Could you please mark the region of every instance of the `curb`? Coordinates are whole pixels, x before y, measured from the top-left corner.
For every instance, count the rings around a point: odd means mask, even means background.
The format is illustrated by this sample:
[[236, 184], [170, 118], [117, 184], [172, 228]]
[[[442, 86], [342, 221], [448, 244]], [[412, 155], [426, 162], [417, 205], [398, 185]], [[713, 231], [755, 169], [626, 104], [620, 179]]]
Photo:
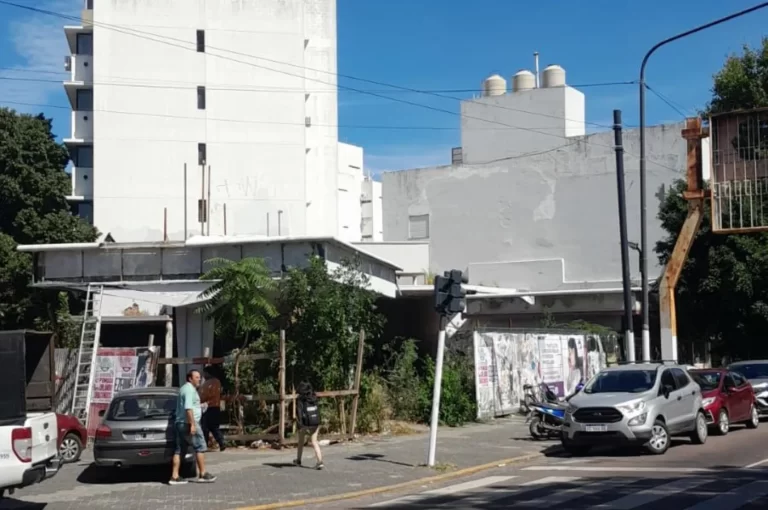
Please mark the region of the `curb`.
[[520, 463], [539, 458], [544, 456], [543, 452], [538, 452], [473, 466], [434, 476], [421, 478], [396, 484], [376, 487], [353, 492], [298, 500], [294, 500], [251, 506], [239, 507], [233, 510], [274, 510], [309, 505], [314, 505], [381, 494], [398, 490], [410, 488], [415, 486], [435, 483], [475, 474], [479, 472], [505, 465]]

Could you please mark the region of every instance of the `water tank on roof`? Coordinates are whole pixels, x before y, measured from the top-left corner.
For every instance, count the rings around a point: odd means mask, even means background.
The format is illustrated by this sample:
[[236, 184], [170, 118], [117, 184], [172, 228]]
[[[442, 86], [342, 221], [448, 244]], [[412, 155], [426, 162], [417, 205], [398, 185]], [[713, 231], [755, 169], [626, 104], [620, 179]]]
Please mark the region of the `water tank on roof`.
[[535, 75], [531, 72], [527, 70], [519, 70], [513, 77], [513, 91], [517, 92], [534, 89], [536, 86], [536, 82]]
[[542, 77], [542, 85], [544, 88], [561, 87], [566, 86], [566, 72], [560, 65], [550, 65], [543, 70]]
[[495, 74], [484, 80], [483, 85], [483, 96], [497, 96], [504, 95], [507, 91], [507, 82], [504, 78], [497, 74]]

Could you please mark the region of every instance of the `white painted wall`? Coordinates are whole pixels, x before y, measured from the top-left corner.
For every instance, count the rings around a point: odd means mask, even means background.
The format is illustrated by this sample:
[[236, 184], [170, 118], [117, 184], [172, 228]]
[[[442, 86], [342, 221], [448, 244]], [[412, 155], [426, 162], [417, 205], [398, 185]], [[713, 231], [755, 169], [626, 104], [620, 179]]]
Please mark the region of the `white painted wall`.
[[362, 212], [361, 227], [362, 241], [369, 243], [381, 242], [384, 240], [383, 231], [383, 192], [382, 183], [374, 180], [366, 176], [362, 183], [362, 190], [361, 197], [362, 205], [361, 214]]
[[338, 147], [338, 176], [339, 238], [348, 242], [357, 242], [361, 240], [361, 221], [362, 207], [361, 196], [363, 181], [363, 148], [339, 142]]
[[500, 96], [490, 96], [462, 102], [461, 139], [464, 164], [482, 164], [505, 158], [519, 156], [523, 154], [550, 150], [570, 142], [564, 138], [585, 135], [585, 98], [583, 92], [567, 87], [543, 88], [510, 93]]
[[[415, 240], [429, 242], [430, 270], [435, 273], [454, 268], [469, 269], [471, 283], [531, 290], [555, 290], [580, 287], [603, 288], [621, 280], [615, 156], [612, 131], [584, 135], [585, 94], [567, 86], [532, 90], [470, 100], [462, 103], [462, 149], [465, 164], [384, 173], [384, 242]], [[647, 128], [649, 247], [666, 235], [655, 215], [662, 199], [671, 182], [684, 176], [686, 161], [686, 142], [681, 136], [682, 123]], [[629, 241], [639, 242], [639, 131], [625, 128], [624, 137]], [[651, 252], [649, 278], [655, 278], [662, 269]], [[630, 252], [632, 276], [639, 279], [638, 256]]]
[[[224, 234], [224, 205], [228, 234], [277, 234], [277, 212], [281, 210], [281, 235], [338, 235], [337, 179], [336, 0], [268, 0], [234, 2], [230, 0], [138, 0], [130, 2], [100, 2], [94, 7], [94, 110], [92, 120], [94, 152], [93, 185], [95, 225], [121, 242], [162, 240], [164, 209], [168, 211], [168, 236], [172, 241], [184, 239], [184, 209], [188, 217], [188, 235], [200, 233], [196, 201], [201, 198], [202, 170], [198, 163], [198, 143], [207, 143], [207, 161], [211, 168], [211, 234]], [[197, 86], [206, 86], [206, 110], [197, 109]], [[205, 29], [206, 53], [196, 52], [196, 33]], [[162, 37], [161, 42], [149, 40], [134, 30]], [[188, 183], [184, 190], [183, 168], [188, 165]], [[120, 31], [110, 29], [115, 25], [131, 27]]]

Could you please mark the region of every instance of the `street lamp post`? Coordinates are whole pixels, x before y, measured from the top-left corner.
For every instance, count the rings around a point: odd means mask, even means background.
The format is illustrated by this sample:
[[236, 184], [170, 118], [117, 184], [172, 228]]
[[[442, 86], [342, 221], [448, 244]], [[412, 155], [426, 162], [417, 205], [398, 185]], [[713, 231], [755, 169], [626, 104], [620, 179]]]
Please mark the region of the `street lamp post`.
[[642, 290], [642, 318], [643, 322], [642, 335], [642, 359], [646, 361], [650, 360], [649, 300], [649, 292], [647, 264], [648, 244], [647, 219], [646, 174], [645, 121], [645, 70], [649, 59], [654, 52], [667, 44], [736, 18], [756, 11], [768, 6], [768, 1], [697, 27], [666, 39], [653, 46], [645, 55], [641, 63], [639, 79], [639, 94], [640, 112], [639, 119], [640, 141], [640, 176], [641, 240], [640, 254], [641, 258]]

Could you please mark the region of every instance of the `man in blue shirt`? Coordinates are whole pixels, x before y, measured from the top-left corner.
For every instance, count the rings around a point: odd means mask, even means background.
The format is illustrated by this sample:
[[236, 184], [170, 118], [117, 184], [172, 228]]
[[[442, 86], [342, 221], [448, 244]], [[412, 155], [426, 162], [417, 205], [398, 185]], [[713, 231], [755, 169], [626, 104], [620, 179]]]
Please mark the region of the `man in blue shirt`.
[[175, 447], [173, 459], [172, 477], [168, 484], [175, 485], [186, 483], [184, 479], [180, 478], [179, 473], [182, 454], [186, 454], [190, 445], [194, 449], [198, 471], [198, 482], [209, 483], [216, 481], [216, 477], [206, 471], [204, 453], [206, 449], [206, 441], [203, 436], [200, 421], [202, 413], [200, 399], [197, 389], [201, 381], [201, 375], [198, 370], [192, 369], [187, 374], [187, 382], [180, 388], [174, 424], [175, 438]]

